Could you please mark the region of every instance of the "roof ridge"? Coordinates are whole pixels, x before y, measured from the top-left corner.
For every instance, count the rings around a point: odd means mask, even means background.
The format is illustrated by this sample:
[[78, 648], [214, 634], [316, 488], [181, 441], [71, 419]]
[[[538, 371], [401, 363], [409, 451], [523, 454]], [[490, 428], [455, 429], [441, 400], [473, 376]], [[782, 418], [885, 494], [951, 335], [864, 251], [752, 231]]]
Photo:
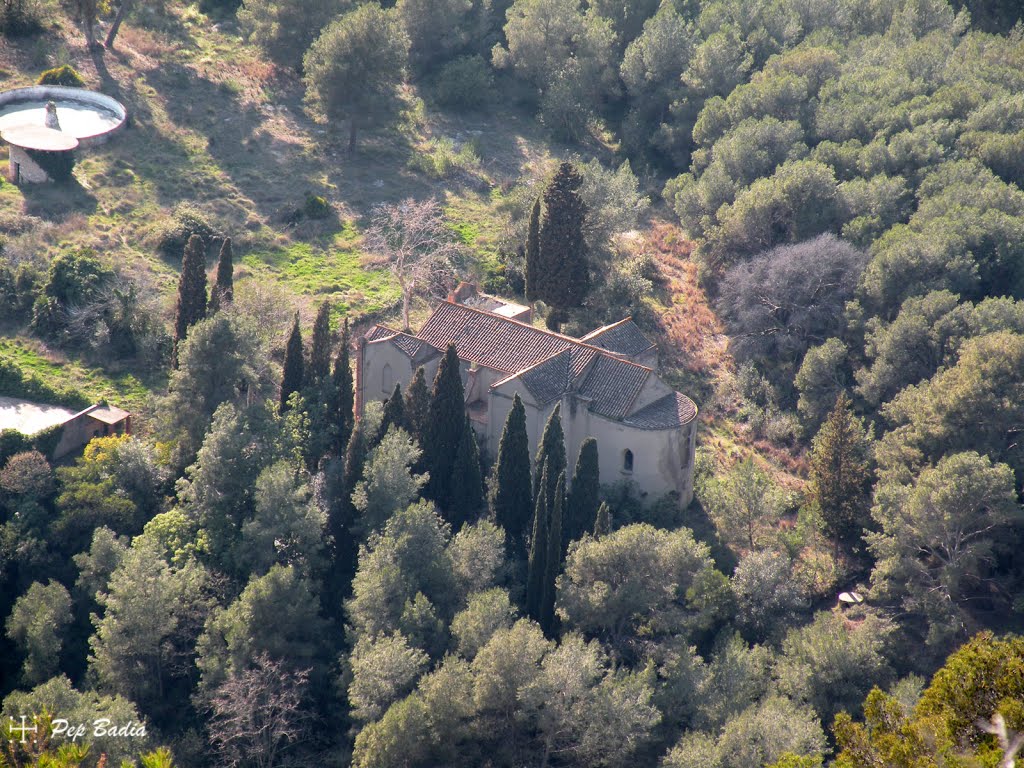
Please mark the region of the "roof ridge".
[[627, 316], [615, 322], [601, 326], [584, 335], [581, 339], [587, 339], [592, 338], [599, 334], [621, 325], [627, 322], [633, 322], [633, 317]]
[[[602, 355], [608, 356], [634, 366], [653, 371], [651, 367], [623, 358], [608, 350], [581, 340], [581, 339], [545, 329], [504, 316], [474, 307], [469, 306], [445, 299], [434, 311], [431, 316], [424, 324], [424, 327], [439, 309], [445, 305], [487, 316], [507, 323], [511, 323], [552, 338], [560, 339], [585, 348], [591, 349]], [[538, 364], [552, 358], [559, 351], [536, 363]], [[426, 343], [431, 344], [420, 337], [418, 331], [415, 337]], [[419, 331], [422, 332], [423, 325]]]

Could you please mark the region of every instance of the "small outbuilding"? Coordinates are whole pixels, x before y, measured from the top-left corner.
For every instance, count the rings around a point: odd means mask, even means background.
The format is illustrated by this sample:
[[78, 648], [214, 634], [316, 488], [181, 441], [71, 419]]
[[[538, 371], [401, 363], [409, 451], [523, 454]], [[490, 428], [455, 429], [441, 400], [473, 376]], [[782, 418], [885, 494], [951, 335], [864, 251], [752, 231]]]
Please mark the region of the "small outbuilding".
[[74, 164], [74, 151], [79, 145], [78, 139], [59, 130], [43, 126], [23, 125], [0, 130], [0, 136], [9, 146], [9, 180], [16, 184], [27, 183], [40, 183], [65, 180], [70, 177]]
[[95, 437], [126, 434], [131, 434], [131, 414], [119, 408], [105, 404], [95, 404], [77, 412], [64, 407], [38, 403], [18, 398], [0, 396], [0, 431], [13, 430], [29, 437], [54, 428], [60, 428], [60, 436], [50, 455], [51, 459], [59, 459], [79, 449]]

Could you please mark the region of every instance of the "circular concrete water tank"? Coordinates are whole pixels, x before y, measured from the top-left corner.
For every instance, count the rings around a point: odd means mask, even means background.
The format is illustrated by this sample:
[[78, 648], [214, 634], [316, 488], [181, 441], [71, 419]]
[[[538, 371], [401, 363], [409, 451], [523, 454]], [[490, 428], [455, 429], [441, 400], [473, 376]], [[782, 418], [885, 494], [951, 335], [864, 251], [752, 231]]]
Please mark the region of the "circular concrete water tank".
[[31, 86], [0, 92], [0, 131], [29, 126], [45, 126], [46, 107], [49, 102], [55, 103], [61, 131], [77, 139], [81, 147], [101, 143], [124, 126], [127, 118], [127, 111], [120, 102], [102, 93], [83, 89], [60, 86]]

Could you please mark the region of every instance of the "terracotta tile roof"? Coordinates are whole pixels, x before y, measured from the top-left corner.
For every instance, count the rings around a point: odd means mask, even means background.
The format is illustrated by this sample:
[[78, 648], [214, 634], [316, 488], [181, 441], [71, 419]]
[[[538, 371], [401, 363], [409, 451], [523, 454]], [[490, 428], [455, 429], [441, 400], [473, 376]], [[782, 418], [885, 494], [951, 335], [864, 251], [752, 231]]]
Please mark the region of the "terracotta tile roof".
[[441, 350], [454, 343], [460, 358], [504, 373], [517, 373], [568, 349], [587, 346], [577, 340], [481, 310], [445, 301], [439, 305], [418, 334], [419, 338]]
[[603, 356], [600, 351], [587, 347], [579, 346], [564, 350], [518, 375], [539, 404], [543, 405], [556, 399], [570, 389], [576, 389], [575, 385], [595, 360]]
[[626, 318], [616, 323], [604, 326], [595, 330], [580, 339], [582, 341], [614, 353], [632, 357], [648, 351], [656, 345], [642, 333], [639, 328], [631, 318]]
[[449, 301], [439, 305], [418, 334], [413, 336], [378, 325], [366, 335], [368, 343], [392, 342], [410, 356], [439, 354], [453, 343], [460, 359], [509, 375], [492, 384], [492, 388], [518, 378], [540, 405], [545, 405], [569, 392], [574, 392], [588, 402], [587, 407], [591, 412], [643, 429], [668, 429], [688, 423], [696, 415], [696, 406], [684, 395], [673, 392], [631, 414], [633, 405], [653, 371], [622, 356], [642, 353], [654, 346], [629, 319], [595, 331], [581, 340], [548, 331], [480, 309]]
[[695, 418], [697, 411], [696, 406], [691, 399], [680, 393], [673, 392], [653, 402], [637, 411], [623, 420], [625, 424], [643, 429], [653, 430], [674, 428], [687, 424]]
[[578, 392], [581, 396], [591, 399], [590, 410], [616, 420], [623, 419], [630, 411], [632, 405], [652, 371], [648, 368], [604, 354], [598, 356], [594, 363], [578, 388]]
[[394, 330], [383, 325], [376, 325], [364, 336], [369, 343], [375, 343], [389, 341], [415, 362], [421, 362], [440, 354], [440, 351], [417, 337], [410, 334]]
[[398, 333], [398, 331], [381, 324], [377, 324], [370, 329], [365, 335], [366, 342], [372, 342], [389, 338]]

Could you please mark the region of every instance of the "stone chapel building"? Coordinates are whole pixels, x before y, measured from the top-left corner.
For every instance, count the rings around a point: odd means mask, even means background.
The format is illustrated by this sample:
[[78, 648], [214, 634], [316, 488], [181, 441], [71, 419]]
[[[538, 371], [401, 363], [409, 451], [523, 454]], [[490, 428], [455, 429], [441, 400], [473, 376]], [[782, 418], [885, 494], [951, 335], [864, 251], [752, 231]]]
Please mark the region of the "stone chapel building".
[[356, 367], [357, 410], [361, 413], [366, 402], [389, 398], [398, 382], [405, 388], [419, 366], [424, 367], [429, 387], [449, 344], [454, 344], [460, 359], [468, 415], [489, 456], [496, 457], [502, 430], [516, 392], [524, 402], [531, 453], [535, 452], [545, 424], [556, 403], [560, 403], [570, 473], [583, 440], [592, 435], [598, 443], [602, 484], [630, 481], [649, 502], [671, 492], [683, 506], [692, 500], [697, 407], [690, 398], [669, 388], [655, 373], [656, 347], [629, 318], [595, 330], [579, 339], [532, 326], [531, 309], [477, 292], [476, 287], [464, 283], [437, 308], [416, 335], [378, 324], [359, 340]]

